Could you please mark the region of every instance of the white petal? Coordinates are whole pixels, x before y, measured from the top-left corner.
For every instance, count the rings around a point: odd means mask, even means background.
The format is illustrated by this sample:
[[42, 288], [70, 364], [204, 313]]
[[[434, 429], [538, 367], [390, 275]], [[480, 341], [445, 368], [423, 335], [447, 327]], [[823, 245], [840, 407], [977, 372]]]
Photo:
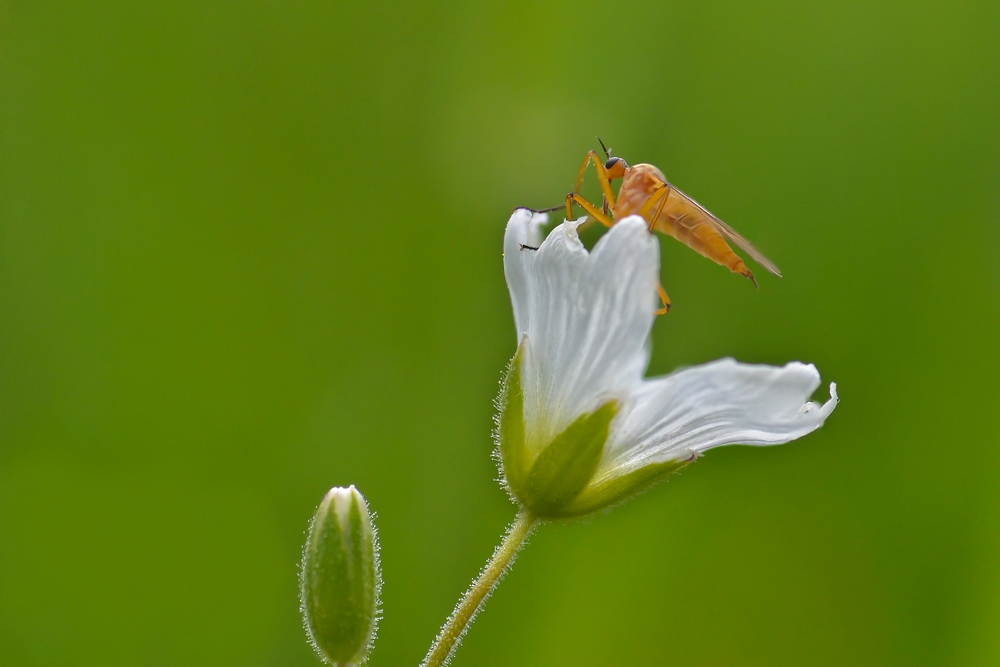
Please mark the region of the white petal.
[[533, 215], [525, 209], [516, 209], [511, 216], [505, 231], [503, 256], [505, 277], [507, 281], [512, 303], [518, 339], [519, 342], [527, 324], [528, 275], [529, 267], [534, 259], [535, 251], [521, 249], [525, 245], [529, 245], [529, 226]]
[[[543, 212], [541, 213], [533, 213], [529, 222], [527, 233], [528, 245], [538, 248], [544, 240], [544, 234], [541, 229], [548, 224], [548, 214]], [[581, 222], [586, 219], [581, 217]]]
[[614, 396], [626, 400], [639, 385], [648, 360], [647, 340], [653, 322], [659, 265], [658, 243], [648, 231], [644, 220], [636, 216], [619, 221], [598, 243], [589, 255], [575, 232], [580, 221], [568, 222], [553, 230], [537, 251], [520, 250], [521, 238], [527, 238], [527, 217], [512, 217], [505, 240], [505, 264], [519, 336], [527, 336], [527, 351], [522, 368], [522, 383], [525, 399], [525, 417], [528, 441], [545, 444], [576, 418]]
[[821, 426], [838, 402], [835, 383], [830, 386], [831, 397], [823, 406], [807, 401], [820, 384], [820, 375], [813, 365], [792, 362], [782, 367], [741, 364], [729, 358], [679, 371], [668, 376], [645, 382], [637, 392], [630, 413], [621, 417], [609, 441], [599, 476], [617, 475], [650, 463], [690, 458], [714, 447], [732, 444], [763, 445], [782, 444], [806, 435]]

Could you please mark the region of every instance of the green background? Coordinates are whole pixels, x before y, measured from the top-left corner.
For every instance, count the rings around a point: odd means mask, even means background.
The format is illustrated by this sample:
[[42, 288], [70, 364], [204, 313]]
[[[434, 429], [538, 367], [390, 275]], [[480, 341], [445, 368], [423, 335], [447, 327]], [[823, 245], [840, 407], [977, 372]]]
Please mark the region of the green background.
[[1000, 660], [1000, 268], [1000, 4], [993, 2], [471, 3], [199, 2], [0, 3], [0, 662], [6, 665], [316, 665], [297, 617], [296, 567], [309, 516], [329, 486], [355, 483], [378, 513], [384, 573], [384, 617], [371, 665], [414, 665], [514, 515], [490, 458], [493, 397], [516, 340], [501, 265], [502, 230], [513, 205], [558, 205], [596, 133], [631, 163], [648, 162], [759, 245], [786, 273], [779, 281], [758, 270], [760, 291], [669, 239], [662, 240], [662, 278], [676, 308], [655, 325], [650, 375], [728, 355], [754, 362], [810, 361], [839, 386], [842, 402], [823, 430], [787, 447], [718, 449], [669, 483], [607, 514], [539, 530], [460, 648], [454, 665], [996, 665]]

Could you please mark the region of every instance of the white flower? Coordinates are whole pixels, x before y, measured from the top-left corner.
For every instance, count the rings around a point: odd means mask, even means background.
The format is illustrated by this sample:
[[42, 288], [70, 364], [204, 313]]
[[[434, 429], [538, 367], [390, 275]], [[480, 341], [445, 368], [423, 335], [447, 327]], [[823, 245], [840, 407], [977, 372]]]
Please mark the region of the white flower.
[[655, 316], [660, 246], [641, 218], [633, 216], [617, 222], [589, 253], [577, 238], [578, 221], [561, 224], [538, 247], [536, 219], [523, 209], [511, 216], [504, 239], [504, 265], [514, 313], [519, 346], [500, 397], [499, 450], [507, 486], [519, 504], [540, 517], [581, 515], [620, 501], [692, 461], [709, 448], [730, 444], [767, 445], [786, 443], [819, 428], [837, 405], [836, 386], [830, 385], [831, 398], [823, 405], [807, 401], [821, 382], [815, 366], [794, 362], [778, 367], [742, 364], [728, 358], [649, 380], [642, 378], [649, 360], [649, 336]]

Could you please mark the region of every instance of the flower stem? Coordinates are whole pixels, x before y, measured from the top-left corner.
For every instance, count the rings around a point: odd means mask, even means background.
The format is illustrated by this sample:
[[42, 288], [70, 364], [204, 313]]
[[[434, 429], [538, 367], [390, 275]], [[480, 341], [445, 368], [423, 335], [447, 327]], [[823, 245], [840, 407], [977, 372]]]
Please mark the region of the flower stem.
[[520, 513], [502, 542], [498, 547], [478, 578], [462, 598], [434, 641], [420, 667], [441, 667], [447, 663], [469, 626], [488, 596], [492, 591], [537, 522], [537, 518], [526, 512]]

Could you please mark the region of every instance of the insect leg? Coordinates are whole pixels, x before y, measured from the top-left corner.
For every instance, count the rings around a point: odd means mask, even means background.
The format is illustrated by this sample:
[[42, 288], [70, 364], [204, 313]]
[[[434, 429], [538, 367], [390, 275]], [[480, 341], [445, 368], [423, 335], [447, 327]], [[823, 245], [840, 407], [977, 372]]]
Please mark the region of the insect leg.
[[[607, 226], [611, 226], [609, 211], [614, 208], [615, 199], [607, 173], [597, 153], [592, 150], [587, 153], [579, 170], [574, 189], [571, 194], [579, 194], [587, 167], [593, 162], [596, 170], [603, 197], [603, 216], [597, 216], [588, 208], [588, 212]], [[536, 213], [549, 213], [564, 207], [558, 206], [542, 209], [536, 209], [518, 206], [515, 210], [521, 208]], [[569, 195], [565, 203], [567, 220], [573, 220]]]
[[572, 220], [572, 204], [576, 203], [595, 219], [607, 227], [613, 226], [613, 221], [599, 209], [576, 192], [567, 193], [565, 205], [567, 214], [567, 220]]
[[595, 151], [591, 150], [587, 154], [579, 171], [575, 187], [573, 193], [579, 193], [587, 166], [588, 166], [592, 160], [596, 169], [599, 182], [605, 200], [606, 206], [613, 208], [615, 204], [615, 199], [607, 173], [601, 160]]
[[546, 213], [555, 211], [564, 208], [563, 204], [557, 206], [548, 208], [540, 209], [536, 209], [524, 206], [518, 206], [513, 209], [515, 211], [520, 210], [524, 210], [528, 211], [532, 213]]
[[[649, 221], [648, 225], [650, 232], [654, 231], [657, 222], [669, 197], [671, 186], [663, 182], [654, 192], [640, 210], [640, 214]], [[652, 216], [648, 216], [654, 205], [656, 205], [656, 209]]]
[[655, 315], [662, 315], [667, 313], [671, 308], [671, 302], [667, 294], [661, 284], [658, 283], [657, 287], [658, 295], [663, 306], [654, 312]]

